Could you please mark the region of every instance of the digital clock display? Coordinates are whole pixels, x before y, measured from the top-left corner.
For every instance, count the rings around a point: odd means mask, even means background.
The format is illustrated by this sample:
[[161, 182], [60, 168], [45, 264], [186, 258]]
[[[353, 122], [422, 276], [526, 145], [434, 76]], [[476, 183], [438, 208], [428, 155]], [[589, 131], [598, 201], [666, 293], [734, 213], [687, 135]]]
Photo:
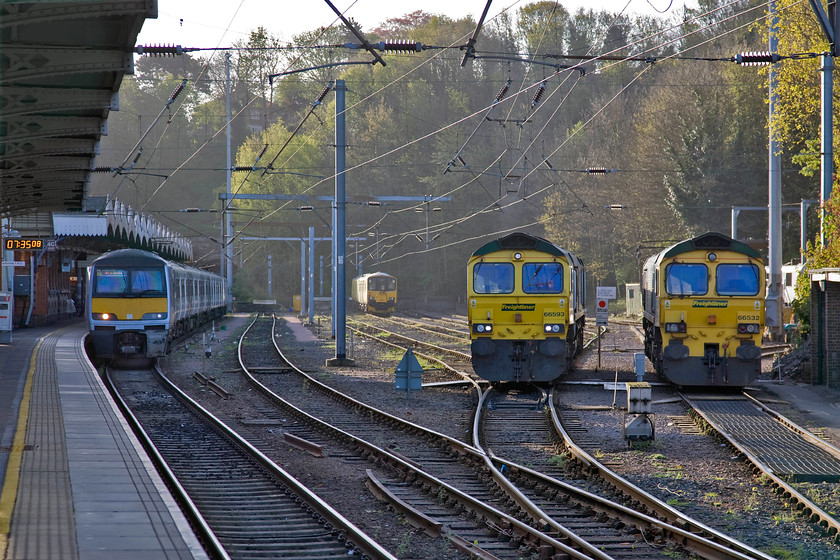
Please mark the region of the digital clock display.
[[7, 238], [5, 241], [5, 248], [8, 250], [39, 250], [44, 248], [43, 239], [37, 238]]

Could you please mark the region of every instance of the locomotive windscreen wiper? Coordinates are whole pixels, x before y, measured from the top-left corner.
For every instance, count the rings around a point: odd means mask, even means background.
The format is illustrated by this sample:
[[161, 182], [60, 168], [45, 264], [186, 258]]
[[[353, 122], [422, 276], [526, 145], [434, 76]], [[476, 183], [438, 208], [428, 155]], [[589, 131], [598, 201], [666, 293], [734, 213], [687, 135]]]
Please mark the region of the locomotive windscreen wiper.
[[531, 287], [533, 281], [538, 275], [544, 264], [540, 263], [531, 277], [528, 281], [528, 287]]

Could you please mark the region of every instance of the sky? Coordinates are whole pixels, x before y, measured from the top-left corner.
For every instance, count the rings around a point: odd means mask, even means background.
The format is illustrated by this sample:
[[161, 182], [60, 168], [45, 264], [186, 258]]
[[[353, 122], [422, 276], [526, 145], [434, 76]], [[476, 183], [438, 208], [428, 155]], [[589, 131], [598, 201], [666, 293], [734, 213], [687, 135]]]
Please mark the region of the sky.
[[[301, 32], [331, 25], [338, 17], [324, 0], [158, 0], [158, 18], [146, 20], [136, 43], [144, 45], [180, 45], [184, 47], [203, 48], [228, 47], [238, 40], [247, 40], [250, 31], [261, 25], [282, 41], [291, 41], [293, 36]], [[430, 14], [443, 14], [455, 19], [470, 15], [477, 21], [486, 5], [484, 0], [332, 0], [332, 5], [361, 24], [364, 29], [371, 29], [388, 19], [401, 16], [420, 9]], [[617, 12], [626, 8], [627, 13], [667, 17], [677, 11], [681, 13], [685, 0], [560, 0], [564, 7], [572, 13], [582, 7]], [[534, 0], [498, 0], [492, 2], [487, 16], [488, 20], [507, 8], [514, 11]]]

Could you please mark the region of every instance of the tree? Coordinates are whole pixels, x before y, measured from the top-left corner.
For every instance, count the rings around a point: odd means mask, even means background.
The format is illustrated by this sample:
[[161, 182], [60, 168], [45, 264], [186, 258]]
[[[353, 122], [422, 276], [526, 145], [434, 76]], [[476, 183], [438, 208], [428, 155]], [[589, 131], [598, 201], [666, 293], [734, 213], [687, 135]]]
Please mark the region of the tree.
[[829, 199], [825, 204], [825, 221], [823, 225], [825, 234], [826, 244], [822, 245], [809, 240], [805, 257], [806, 266], [801, 270], [795, 287], [796, 298], [793, 303], [794, 311], [801, 321], [803, 335], [810, 331], [810, 297], [811, 283], [808, 276], [808, 271], [826, 268], [840, 268], [840, 189], [834, 188]]

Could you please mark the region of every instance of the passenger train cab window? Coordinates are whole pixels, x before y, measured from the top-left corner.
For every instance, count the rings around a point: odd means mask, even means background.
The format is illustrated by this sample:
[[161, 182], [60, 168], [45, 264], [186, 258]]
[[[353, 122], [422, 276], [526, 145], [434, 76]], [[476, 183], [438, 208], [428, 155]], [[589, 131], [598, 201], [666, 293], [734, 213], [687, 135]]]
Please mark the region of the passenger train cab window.
[[368, 290], [373, 291], [392, 291], [396, 290], [396, 281], [394, 278], [380, 277], [369, 278]]
[[548, 262], [546, 263], [525, 263], [522, 268], [523, 282], [523, 292], [531, 294], [538, 294], [559, 293], [563, 291], [563, 268], [562, 263]]
[[163, 280], [163, 269], [147, 269], [139, 270], [133, 269], [97, 268], [95, 275], [92, 295], [102, 297], [114, 296], [125, 297], [162, 297], [165, 293], [165, 286]]
[[94, 279], [93, 292], [93, 296], [121, 295], [125, 292], [127, 284], [128, 271], [123, 269], [117, 269], [97, 268]]
[[670, 295], [684, 296], [703, 295], [708, 292], [708, 270], [705, 264], [695, 264], [673, 263], [666, 266], [665, 275], [665, 286], [666, 292]]
[[152, 269], [150, 270], [133, 270], [131, 275], [132, 279], [132, 293], [136, 295], [161, 295], [164, 293], [163, 284], [163, 269]]
[[512, 293], [514, 289], [514, 266], [510, 263], [486, 263], [480, 262], [475, 265], [473, 269], [473, 288], [476, 293], [483, 294], [503, 294]]
[[753, 296], [758, 294], [759, 290], [759, 267], [753, 264], [719, 264], [716, 268], [716, 290], [718, 295], [727, 296]]

